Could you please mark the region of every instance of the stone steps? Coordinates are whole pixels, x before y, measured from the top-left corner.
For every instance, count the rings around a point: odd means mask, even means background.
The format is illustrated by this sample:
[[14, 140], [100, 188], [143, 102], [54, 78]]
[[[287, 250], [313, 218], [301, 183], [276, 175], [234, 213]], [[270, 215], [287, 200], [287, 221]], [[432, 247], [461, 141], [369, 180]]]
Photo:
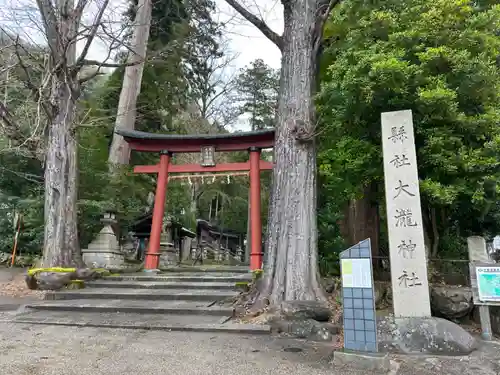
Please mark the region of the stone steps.
[[99, 280], [98, 281], [88, 282], [85, 284], [86, 288], [102, 288], [125, 289], [167, 289], [190, 290], [196, 289], [199, 290], [209, 289], [216, 290], [236, 290], [236, 282], [194, 282], [172, 281], [147, 281], [133, 280], [129, 281]]
[[140, 300], [122, 300], [118, 299], [114, 300], [104, 299], [79, 299], [75, 300], [55, 301], [45, 301], [29, 303], [25, 305], [25, 309], [40, 311], [54, 311], [108, 313], [164, 314], [181, 315], [207, 315], [223, 317], [231, 317], [233, 314], [233, 307], [220, 306], [213, 301], [211, 302], [189, 301], [174, 301]]
[[165, 273], [177, 273], [175, 274], [184, 273], [199, 273], [203, 274], [210, 273], [235, 274], [250, 274], [248, 266], [218, 266], [216, 265], [212, 266], [209, 265], [205, 266], [180, 266], [164, 268], [160, 269], [160, 272]]
[[270, 327], [239, 324], [232, 321], [234, 311], [232, 306], [223, 303], [239, 295], [236, 283], [251, 281], [252, 277], [247, 268], [223, 267], [180, 267], [160, 274], [148, 273], [140, 273], [111, 276], [86, 283], [86, 288], [77, 290], [62, 290], [47, 293], [44, 301], [32, 302], [20, 309], [13, 322], [20, 323], [117, 328], [198, 331], [246, 333], [270, 333]]
[[205, 315], [166, 315], [158, 314], [126, 313], [76, 312], [69, 313], [66, 311], [32, 311], [30, 312], [18, 314], [13, 320], [14, 323], [67, 326], [86, 327], [115, 328], [172, 331], [220, 332], [225, 333], [254, 334], [269, 334], [272, 329], [266, 325], [256, 325], [235, 323], [230, 321], [228, 317], [224, 317]]
[[108, 276], [98, 281], [119, 281], [128, 282], [132, 281], [147, 282], [191, 282], [202, 283], [221, 282], [223, 283], [228, 282], [232, 283], [245, 282], [249, 282], [253, 280], [251, 274], [238, 274], [234, 275], [221, 273], [217, 274], [213, 273], [206, 274], [180, 273], [167, 275], [139, 275]]
[[235, 291], [225, 290], [214, 290], [210, 289], [204, 290], [194, 290], [188, 291], [181, 289], [171, 289], [167, 290], [159, 289], [133, 288], [135, 289], [113, 288], [86, 288], [78, 290], [68, 290], [48, 292], [45, 297], [46, 300], [63, 300], [86, 299], [110, 299], [133, 300], [174, 300], [197, 301], [220, 301], [237, 296], [239, 293]]

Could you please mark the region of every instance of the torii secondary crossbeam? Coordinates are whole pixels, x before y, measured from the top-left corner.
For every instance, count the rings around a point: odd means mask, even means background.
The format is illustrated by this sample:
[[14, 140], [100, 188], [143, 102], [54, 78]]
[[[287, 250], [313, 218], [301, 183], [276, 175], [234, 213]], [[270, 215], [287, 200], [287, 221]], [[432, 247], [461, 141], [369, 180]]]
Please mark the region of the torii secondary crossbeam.
[[[134, 173], [149, 173], [158, 175], [149, 245], [146, 254], [145, 269], [155, 269], [159, 268], [160, 252], [160, 242], [169, 174], [176, 173], [205, 173], [249, 171], [250, 179], [250, 231], [251, 237], [250, 268], [253, 270], [262, 268], [262, 250], [261, 195], [260, 172], [264, 170], [272, 170], [274, 164], [260, 159], [261, 149], [274, 147], [274, 130], [266, 130], [251, 132], [231, 133], [208, 135], [169, 135], [123, 130], [117, 129], [116, 133], [124, 137], [125, 141], [130, 145], [131, 150], [146, 152], [156, 152], [160, 154], [159, 164], [154, 165], [134, 166]], [[248, 150], [250, 154], [249, 161], [241, 163], [226, 163], [216, 164], [214, 158], [215, 151], [243, 151]], [[171, 164], [171, 158], [174, 153], [192, 153], [201, 152], [201, 164], [185, 164], [181, 165]]]

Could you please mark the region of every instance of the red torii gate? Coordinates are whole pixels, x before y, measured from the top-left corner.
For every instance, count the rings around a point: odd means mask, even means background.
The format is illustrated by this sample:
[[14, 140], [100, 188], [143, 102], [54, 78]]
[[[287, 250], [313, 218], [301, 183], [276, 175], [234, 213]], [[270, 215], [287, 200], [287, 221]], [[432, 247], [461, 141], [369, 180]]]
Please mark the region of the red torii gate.
[[[160, 160], [158, 164], [152, 165], [134, 166], [134, 173], [158, 173], [151, 230], [149, 244], [145, 259], [145, 269], [155, 269], [159, 268], [160, 243], [169, 173], [185, 173], [230, 172], [249, 171], [250, 179], [250, 227], [251, 241], [250, 264], [251, 270], [260, 269], [262, 265], [261, 191], [260, 180], [260, 170], [272, 170], [274, 164], [260, 159], [261, 149], [274, 147], [274, 130], [265, 130], [249, 132], [230, 133], [207, 135], [169, 135], [117, 129], [116, 133], [124, 137], [132, 150], [146, 152], [156, 152], [160, 154]], [[227, 163], [215, 164], [214, 151], [226, 152], [248, 150], [250, 155], [248, 162], [238, 163]], [[202, 160], [200, 164], [170, 164], [173, 153], [197, 153], [201, 152]]]

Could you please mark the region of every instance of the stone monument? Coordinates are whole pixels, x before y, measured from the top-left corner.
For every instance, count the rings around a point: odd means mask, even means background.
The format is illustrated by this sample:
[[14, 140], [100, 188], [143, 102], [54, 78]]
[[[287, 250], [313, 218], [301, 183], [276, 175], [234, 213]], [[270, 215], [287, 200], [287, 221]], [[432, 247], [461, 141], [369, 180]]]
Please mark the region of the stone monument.
[[382, 139], [386, 198], [393, 300], [395, 317], [431, 317], [426, 255], [425, 250], [418, 177], [412, 116], [411, 110], [382, 113]]
[[243, 249], [239, 246], [237, 246], [236, 250], [236, 254], [235, 259], [239, 262], [243, 262]]
[[377, 335], [380, 350], [411, 354], [419, 354], [423, 353], [445, 355], [468, 354], [477, 348], [477, 341], [461, 327], [454, 323], [443, 319], [431, 317], [430, 301], [420, 196], [412, 115], [410, 110], [381, 113], [382, 128], [382, 138], [387, 214], [394, 315], [381, 318], [377, 324]]
[[113, 229], [117, 224], [116, 215], [112, 212], [106, 212], [101, 220], [104, 226], [94, 240], [89, 244], [87, 248], [82, 250], [82, 258], [87, 267], [100, 268], [118, 269], [124, 267], [124, 255], [121, 250], [117, 237]]
[[180, 254], [181, 252], [181, 261], [188, 260], [189, 260], [191, 255], [192, 243], [193, 239], [189, 237], [184, 237], [182, 241], [181, 249]]
[[164, 218], [163, 229], [160, 239], [160, 253], [161, 251], [160, 260], [160, 268], [168, 267], [177, 264], [178, 262], [177, 252], [174, 245], [173, 240], [172, 225], [172, 221], [170, 217]]

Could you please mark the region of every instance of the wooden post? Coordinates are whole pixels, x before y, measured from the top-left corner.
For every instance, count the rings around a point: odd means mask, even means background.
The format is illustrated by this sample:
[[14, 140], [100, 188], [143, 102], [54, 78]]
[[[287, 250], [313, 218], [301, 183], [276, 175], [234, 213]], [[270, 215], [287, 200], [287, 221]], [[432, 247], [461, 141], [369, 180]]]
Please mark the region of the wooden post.
[[171, 155], [168, 151], [162, 151], [160, 154], [160, 159], [157, 183], [155, 197], [155, 201], [151, 229], [149, 245], [145, 261], [145, 269], [151, 270], [158, 269], [159, 265], [160, 249], [160, 240], [162, 229], [163, 219], [165, 208], [165, 203], [168, 178], [168, 171]]
[[[467, 238], [469, 258], [471, 265], [470, 270], [471, 276], [472, 288], [477, 288], [477, 283], [474, 264], [478, 263], [482, 264], [487, 263], [495, 263], [488, 257], [485, 238], [478, 236], [472, 236]], [[489, 306], [482, 303], [479, 307], [479, 311], [482, 335], [483, 340], [490, 341], [492, 340], [492, 332]]]
[[251, 242], [250, 265], [251, 270], [261, 269], [262, 265], [262, 235], [261, 212], [261, 201], [260, 170], [259, 166], [260, 160], [260, 149], [252, 147], [250, 150], [250, 210]]

